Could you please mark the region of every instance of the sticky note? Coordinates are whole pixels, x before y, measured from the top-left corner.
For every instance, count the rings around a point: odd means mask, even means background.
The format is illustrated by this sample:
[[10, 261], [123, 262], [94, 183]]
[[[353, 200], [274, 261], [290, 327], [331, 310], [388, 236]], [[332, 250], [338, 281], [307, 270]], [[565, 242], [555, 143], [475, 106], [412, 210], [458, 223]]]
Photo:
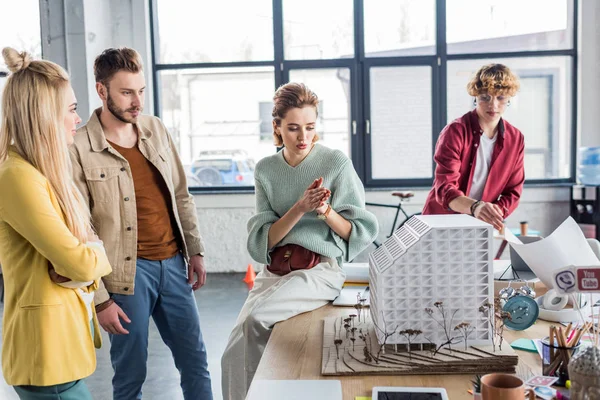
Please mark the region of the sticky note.
[[537, 349], [533, 340], [524, 338], [520, 338], [512, 342], [511, 345], [512, 348], [517, 350], [521, 350], [533, 352], [537, 352]]

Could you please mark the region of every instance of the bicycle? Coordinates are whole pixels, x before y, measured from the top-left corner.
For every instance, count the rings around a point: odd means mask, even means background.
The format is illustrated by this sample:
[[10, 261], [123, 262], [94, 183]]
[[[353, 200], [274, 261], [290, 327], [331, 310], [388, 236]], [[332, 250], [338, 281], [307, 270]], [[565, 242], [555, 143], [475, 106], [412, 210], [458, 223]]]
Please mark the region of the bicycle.
[[[410, 215], [406, 213], [405, 209], [403, 208], [403, 204], [408, 201], [414, 196], [414, 192], [408, 191], [396, 191], [391, 193], [392, 196], [397, 197], [399, 201], [397, 205], [378, 203], [366, 202], [365, 204], [368, 206], [378, 207], [395, 208], [396, 210], [395, 216], [392, 225], [390, 233], [387, 238], [391, 237], [395, 231], [401, 227], [412, 217], [416, 215], [420, 215], [423, 213], [419, 212]], [[404, 219], [396, 227], [400, 213], [401, 211], [404, 215]], [[377, 239], [372, 242], [377, 248], [381, 246], [381, 244]]]

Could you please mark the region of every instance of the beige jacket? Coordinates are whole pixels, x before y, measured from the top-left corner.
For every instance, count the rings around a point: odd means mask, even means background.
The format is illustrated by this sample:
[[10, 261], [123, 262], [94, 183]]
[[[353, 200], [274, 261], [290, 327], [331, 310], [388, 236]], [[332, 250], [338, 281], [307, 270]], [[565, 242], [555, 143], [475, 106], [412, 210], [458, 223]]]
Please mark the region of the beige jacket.
[[[74, 142], [70, 149], [74, 179], [80, 191], [89, 201], [93, 225], [104, 244], [112, 269], [112, 274], [104, 277], [96, 294], [95, 303], [99, 304], [109, 299], [109, 292], [130, 295], [134, 294], [137, 252], [137, 214], [133, 180], [128, 162], [107, 142], [99, 118], [100, 109], [96, 109], [86, 125], [78, 129]], [[138, 143], [140, 151], [158, 170], [165, 181], [171, 195], [171, 202], [179, 236], [184, 239], [182, 251], [187, 260], [192, 255], [204, 253], [204, 244], [198, 230], [198, 224], [195, 204], [188, 190], [185, 172], [171, 138], [162, 122], [154, 116], [141, 115], [136, 126], [139, 133]]]

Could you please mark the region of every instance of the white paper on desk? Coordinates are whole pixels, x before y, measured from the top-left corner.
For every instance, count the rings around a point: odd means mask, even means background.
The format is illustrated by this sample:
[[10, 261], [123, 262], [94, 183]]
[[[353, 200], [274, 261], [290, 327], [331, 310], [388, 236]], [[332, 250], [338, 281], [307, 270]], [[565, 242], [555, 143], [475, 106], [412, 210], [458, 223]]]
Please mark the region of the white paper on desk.
[[341, 381], [337, 380], [253, 380], [248, 394], [245, 400], [279, 400], [283, 399], [290, 400], [342, 400], [342, 394]]
[[505, 238], [541, 281], [549, 288], [554, 287], [553, 282], [553, 275], [556, 270], [564, 268], [568, 266], [584, 266], [599, 265], [599, 260], [595, 255], [579, 227], [573, 218], [568, 217], [552, 234], [541, 240], [527, 244], [522, 244], [519, 239], [510, 232], [510, 230], [505, 230]]

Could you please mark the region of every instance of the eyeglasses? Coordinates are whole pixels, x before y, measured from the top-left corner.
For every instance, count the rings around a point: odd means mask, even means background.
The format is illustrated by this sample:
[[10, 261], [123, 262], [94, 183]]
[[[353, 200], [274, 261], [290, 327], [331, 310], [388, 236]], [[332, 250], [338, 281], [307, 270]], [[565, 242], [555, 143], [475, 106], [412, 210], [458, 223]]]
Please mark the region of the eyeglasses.
[[481, 94], [477, 96], [477, 100], [482, 103], [491, 103], [495, 97], [496, 99], [500, 105], [506, 105], [510, 100], [510, 96], [500, 95], [496, 96], [492, 96], [488, 94]]

